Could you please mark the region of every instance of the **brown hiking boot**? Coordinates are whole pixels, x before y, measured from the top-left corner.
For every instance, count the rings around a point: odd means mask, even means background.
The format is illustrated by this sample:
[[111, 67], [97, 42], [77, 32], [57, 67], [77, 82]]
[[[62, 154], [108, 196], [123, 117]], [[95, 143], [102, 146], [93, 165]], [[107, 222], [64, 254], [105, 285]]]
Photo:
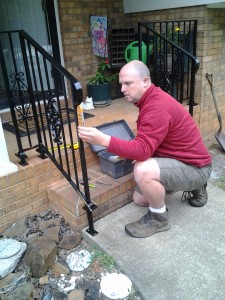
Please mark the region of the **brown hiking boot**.
[[191, 206], [198, 207], [204, 206], [207, 202], [208, 196], [206, 188], [207, 187], [207, 183], [198, 189], [194, 190], [190, 192], [183, 192], [188, 194], [186, 195], [184, 195], [184, 199], [188, 201]]
[[148, 211], [140, 220], [126, 225], [125, 228], [126, 233], [133, 237], [142, 238], [150, 236], [158, 232], [169, 230], [170, 226], [168, 218], [168, 211], [167, 209], [165, 213], [155, 213], [151, 212], [148, 208]]

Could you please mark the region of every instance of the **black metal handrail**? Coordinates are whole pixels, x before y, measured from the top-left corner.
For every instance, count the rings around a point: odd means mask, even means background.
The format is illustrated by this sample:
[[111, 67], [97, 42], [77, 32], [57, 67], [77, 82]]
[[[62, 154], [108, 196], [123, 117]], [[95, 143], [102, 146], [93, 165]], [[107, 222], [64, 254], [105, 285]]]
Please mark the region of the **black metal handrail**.
[[[165, 23], [165, 31], [164, 35], [160, 30], [162, 29], [162, 24], [158, 22], [145, 24], [138, 23], [139, 56], [142, 61], [143, 51], [143, 45], [142, 41], [144, 40], [146, 47], [146, 63], [151, 71], [152, 81], [174, 97], [181, 103], [185, 100], [187, 100], [189, 107], [189, 113], [193, 116], [193, 108], [196, 104], [194, 100], [195, 84], [195, 76], [199, 68], [200, 63], [198, 59], [195, 55], [196, 51], [196, 39], [197, 21], [193, 21], [194, 26], [191, 29], [189, 20], [189, 31], [187, 32], [179, 33], [174, 32], [174, 27], [171, 27], [173, 32], [169, 32], [167, 23]], [[188, 34], [188, 43], [184, 41]], [[157, 23], [159, 31], [156, 31], [156, 23]], [[169, 22], [174, 26], [175, 22]], [[181, 26], [185, 26], [180, 21]], [[189, 44], [191, 40], [192, 45]]]
[[[77, 132], [77, 127], [79, 119], [77, 112], [77, 108], [83, 99], [83, 93], [80, 83], [43, 48], [24, 31], [20, 30], [18, 31], [10, 31], [0, 32], [0, 61], [5, 85], [6, 95], [8, 99], [12, 118], [12, 127], [16, 136], [18, 147], [18, 153], [15, 154], [20, 158], [22, 165], [26, 165], [27, 152], [32, 149], [36, 149], [42, 159], [49, 157], [56, 166], [84, 201], [88, 219], [89, 227], [88, 232], [93, 235], [98, 233], [94, 230], [92, 212], [97, 206], [91, 201], [89, 188], [86, 162], [83, 142], [79, 138]], [[79, 186], [82, 179], [83, 187]]]

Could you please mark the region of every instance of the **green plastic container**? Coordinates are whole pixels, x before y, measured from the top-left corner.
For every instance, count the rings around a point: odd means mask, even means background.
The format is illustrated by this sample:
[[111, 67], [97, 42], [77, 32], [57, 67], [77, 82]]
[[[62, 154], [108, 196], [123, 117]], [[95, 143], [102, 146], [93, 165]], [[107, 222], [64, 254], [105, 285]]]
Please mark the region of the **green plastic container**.
[[[130, 43], [125, 50], [125, 58], [127, 62], [129, 62], [133, 60], [139, 60], [139, 42], [137, 41], [133, 41], [135, 42]], [[144, 42], [142, 42], [142, 63], [143, 61], [146, 65], [147, 59], [147, 48]], [[151, 55], [153, 50], [153, 45], [149, 45], [149, 55]]]

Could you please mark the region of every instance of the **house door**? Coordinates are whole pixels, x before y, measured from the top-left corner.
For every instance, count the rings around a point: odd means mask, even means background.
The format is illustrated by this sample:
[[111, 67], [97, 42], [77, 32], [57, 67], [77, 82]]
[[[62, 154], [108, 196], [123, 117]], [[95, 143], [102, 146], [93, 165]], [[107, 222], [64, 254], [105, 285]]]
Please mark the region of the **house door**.
[[[0, 31], [24, 30], [46, 50], [50, 54], [61, 64], [60, 57], [59, 44], [58, 39], [56, 21], [55, 11], [54, 0], [1, 0], [0, 3], [1, 18], [0, 19]], [[4, 109], [9, 107], [6, 95], [2, 72], [0, 69], [0, 110]], [[4, 40], [3, 43], [3, 50], [7, 69], [10, 74], [10, 65], [11, 63], [9, 55], [7, 55], [7, 46], [4, 50]], [[50, 73], [51, 70], [49, 70], [49, 78], [51, 78]]]

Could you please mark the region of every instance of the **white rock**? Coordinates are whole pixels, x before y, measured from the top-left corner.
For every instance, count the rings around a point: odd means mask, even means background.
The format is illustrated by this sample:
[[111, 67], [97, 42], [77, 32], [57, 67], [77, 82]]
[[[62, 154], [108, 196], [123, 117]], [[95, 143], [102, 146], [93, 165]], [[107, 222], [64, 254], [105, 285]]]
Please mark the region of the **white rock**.
[[6, 276], [10, 273], [14, 271], [27, 247], [26, 243], [19, 242], [15, 240], [11, 239], [2, 239], [4, 240], [0, 240], [0, 279], [5, 277]]

